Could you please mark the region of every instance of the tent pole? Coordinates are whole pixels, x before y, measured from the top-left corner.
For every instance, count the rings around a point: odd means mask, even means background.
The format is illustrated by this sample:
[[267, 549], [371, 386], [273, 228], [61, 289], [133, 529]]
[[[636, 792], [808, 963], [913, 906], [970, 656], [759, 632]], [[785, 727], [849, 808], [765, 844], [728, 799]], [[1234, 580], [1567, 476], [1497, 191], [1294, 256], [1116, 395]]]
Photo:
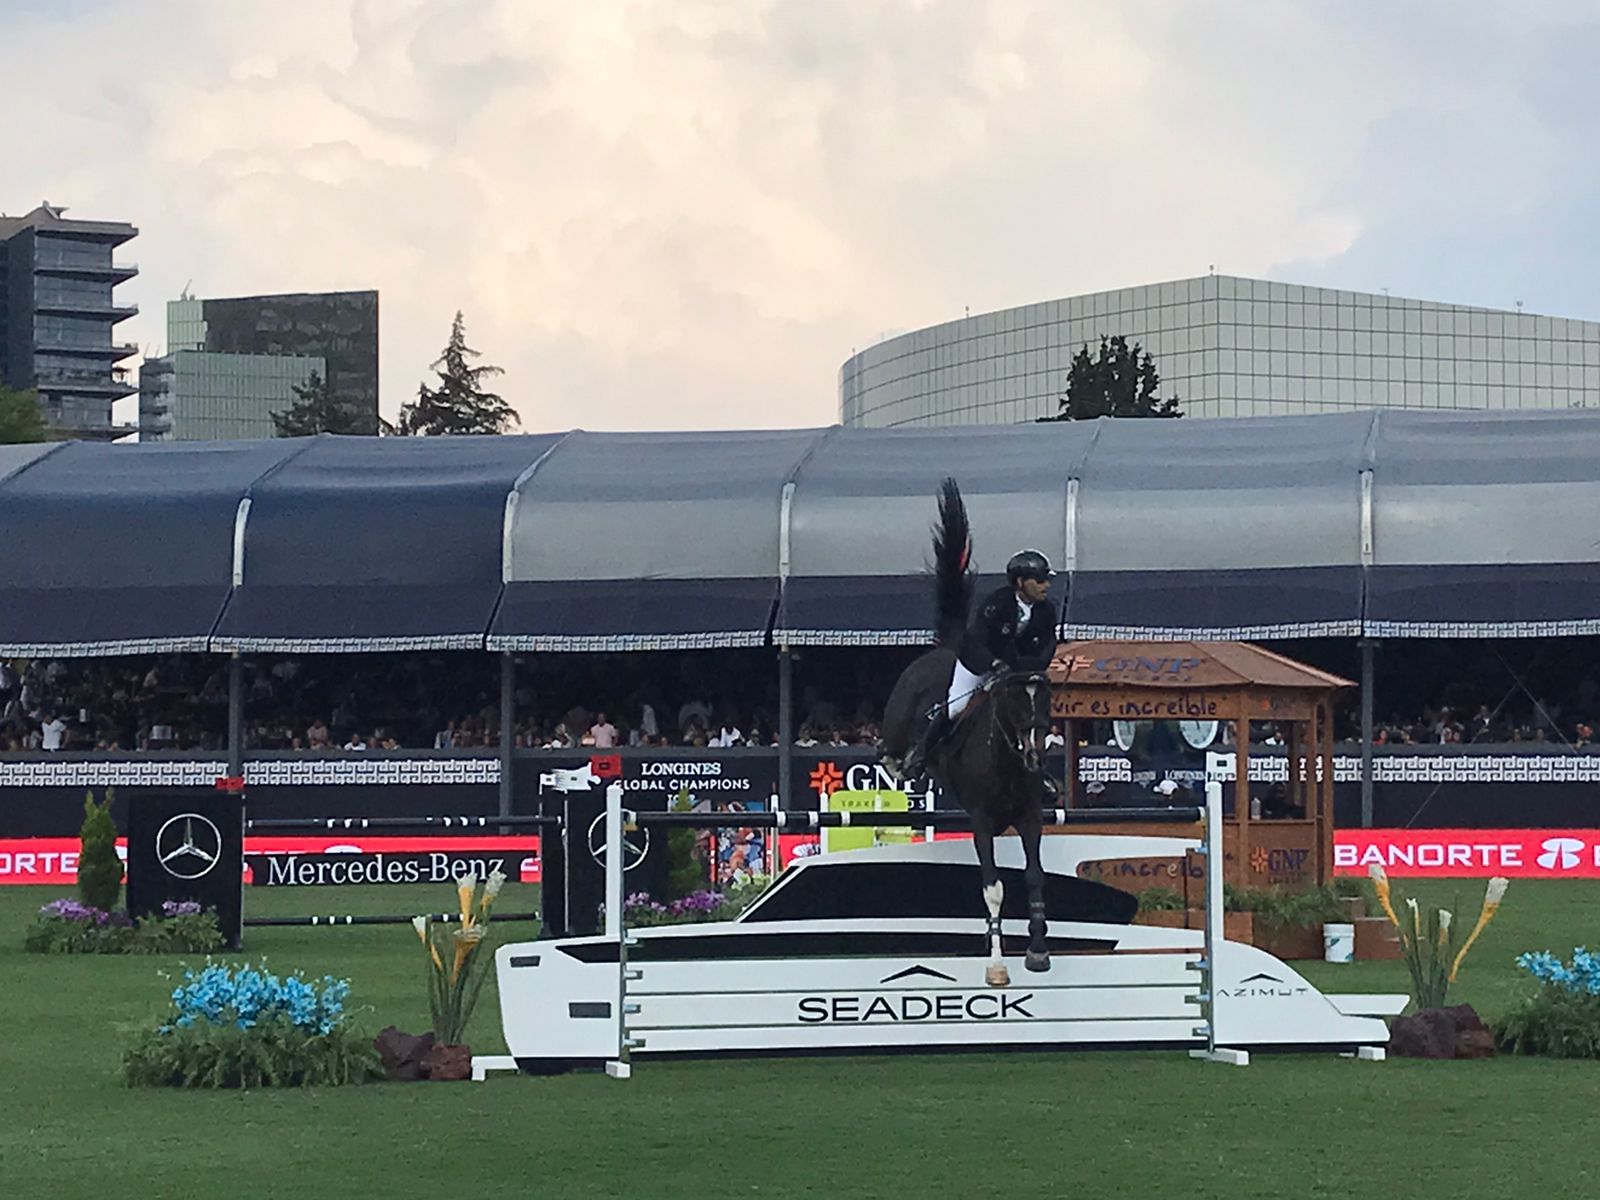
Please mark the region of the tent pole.
[[1374, 819], [1373, 786], [1373, 720], [1375, 681], [1375, 650], [1378, 644], [1376, 639], [1362, 638], [1358, 642], [1361, 653], [1361, 723], [1362, 745], [1361, 786], [1361, 824], [1363, 828], [1372, 828]]
[[778, 658], [779, 673], [778, 718], [778, 786], [779, 808], [784, 811], [791, 809], [792, 795], [791, 767], [794, 737], [792, 696], [793, 656], [786, 639], [779, 645]]
[[244, 723], [243, 666], [241, 654], [234, 650], [229, 657], [228, 688], [228, 730], [227, 735], [228, 773], [231, 778], [243, 777], [244, 743]]
[[511, 816], [513, 811], [514, 790], [515, 684], [515, 660], [513, 651], [503, 651], [500, 657], [500, 700], [499, 704], [500, 724], [500, 777], [498, 793], [499, 816]]

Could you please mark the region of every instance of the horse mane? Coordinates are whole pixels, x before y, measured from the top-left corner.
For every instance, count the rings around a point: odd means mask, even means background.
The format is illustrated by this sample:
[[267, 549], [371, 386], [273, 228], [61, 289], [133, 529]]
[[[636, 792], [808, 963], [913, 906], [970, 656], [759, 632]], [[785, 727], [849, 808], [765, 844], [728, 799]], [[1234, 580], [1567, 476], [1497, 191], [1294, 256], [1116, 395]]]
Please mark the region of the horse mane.
[[938, 504], [939, 521], [932, 529], [936, 594], [936, 641], [939, 646], [954, 648], [960, 640], [971, 605], [973, 586], [970, 572], [971, 558], [971, 534], [966, 509], [955, 479], [947, 476], [941, 483]]

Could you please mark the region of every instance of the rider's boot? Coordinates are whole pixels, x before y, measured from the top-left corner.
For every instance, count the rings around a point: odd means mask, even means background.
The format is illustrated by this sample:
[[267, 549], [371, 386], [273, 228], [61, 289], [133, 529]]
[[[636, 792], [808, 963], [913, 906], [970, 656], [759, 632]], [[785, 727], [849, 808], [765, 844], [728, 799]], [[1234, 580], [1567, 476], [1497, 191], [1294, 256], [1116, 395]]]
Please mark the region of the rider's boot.
[[911, 749], [904, 762], [902, 772], [905, 779], [921, 778], [929, 756], [950, 729], [951, 721], [947, 714], [946, 706], [941, 704], [934, 711], [917, 745]]

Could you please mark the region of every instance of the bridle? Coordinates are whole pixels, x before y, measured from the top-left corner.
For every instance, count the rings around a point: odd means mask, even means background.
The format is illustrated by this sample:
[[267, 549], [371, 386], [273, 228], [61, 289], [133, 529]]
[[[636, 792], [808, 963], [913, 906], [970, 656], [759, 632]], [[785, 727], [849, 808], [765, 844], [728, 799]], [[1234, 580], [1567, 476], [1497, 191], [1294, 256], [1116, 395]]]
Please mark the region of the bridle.
[[[1039, 771], [1044, 763], [1045, 737], [1048, 732], [1048, 718], [1041, 722], [1037, 719], [1039, 694], [1042, 689], [1048, 696], [1048, 679], [1044, 674], [1035, 672], [1011, 672], [1000, 675], [993, 684], [990, 707], [991, 737], [1017, 754], [1029, 771]], [[1010, 700], [1025, 695], [1026, 722], [1013, 720], [1008, 723]]]

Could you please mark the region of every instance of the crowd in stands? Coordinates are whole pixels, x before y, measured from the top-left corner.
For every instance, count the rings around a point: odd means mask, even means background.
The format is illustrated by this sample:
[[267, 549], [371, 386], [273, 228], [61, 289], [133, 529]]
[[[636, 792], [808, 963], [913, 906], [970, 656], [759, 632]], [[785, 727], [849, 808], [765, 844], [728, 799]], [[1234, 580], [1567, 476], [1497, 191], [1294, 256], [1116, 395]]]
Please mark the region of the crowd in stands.
[[[520, 660], [513, 681], [513, 742], [518, 748], [663, 746], [706, 747], [777, 745], [777, 680], [771, 651], [526, 656]], [[500, 665], [497, 656], [461, 652], [352, 656], [246, 657], [243, 678], [245, 743], [251, 751], [482, 750], [500, 745]], [[229, 662], [224, 656], [191, 654], [100, 659], [0, 660], [0, 754], [47, 751], [223, 751], [227, 746]], [[1447, 702], [1418, 704], [1375, 724], [1374, 741], [1381, 745], [1541, 743], [1565, 748], [1594, 744], [1594, 713], [1600, 710], [1600, 680], [1592, 670], [1555, 672], [1553, 689], [1536, 695], [1518, 675], [1512, 688], [1476, 660], [1471, 669], [1441, 676]], [[915, 650], [830, 648], [804, 651], [795, 667], [795, 745], [840, 747], [875, 744], [887, 692]], [[1340, 711], [1335, 735], [1344, 742], [1360, 741], [1359, 715], [1354, 698]], [[1273, 744], [1283, 740], [1271, 725], [1254, 724], [1251, 739]], [[1082, 729], [1081, 737], [1097, 745], [1108, 741], [1109, 729]], [[1493, 700], [1462, 696], [1472, 686]], [[1416, 671], [1402, 679], [1415, 692]]]

